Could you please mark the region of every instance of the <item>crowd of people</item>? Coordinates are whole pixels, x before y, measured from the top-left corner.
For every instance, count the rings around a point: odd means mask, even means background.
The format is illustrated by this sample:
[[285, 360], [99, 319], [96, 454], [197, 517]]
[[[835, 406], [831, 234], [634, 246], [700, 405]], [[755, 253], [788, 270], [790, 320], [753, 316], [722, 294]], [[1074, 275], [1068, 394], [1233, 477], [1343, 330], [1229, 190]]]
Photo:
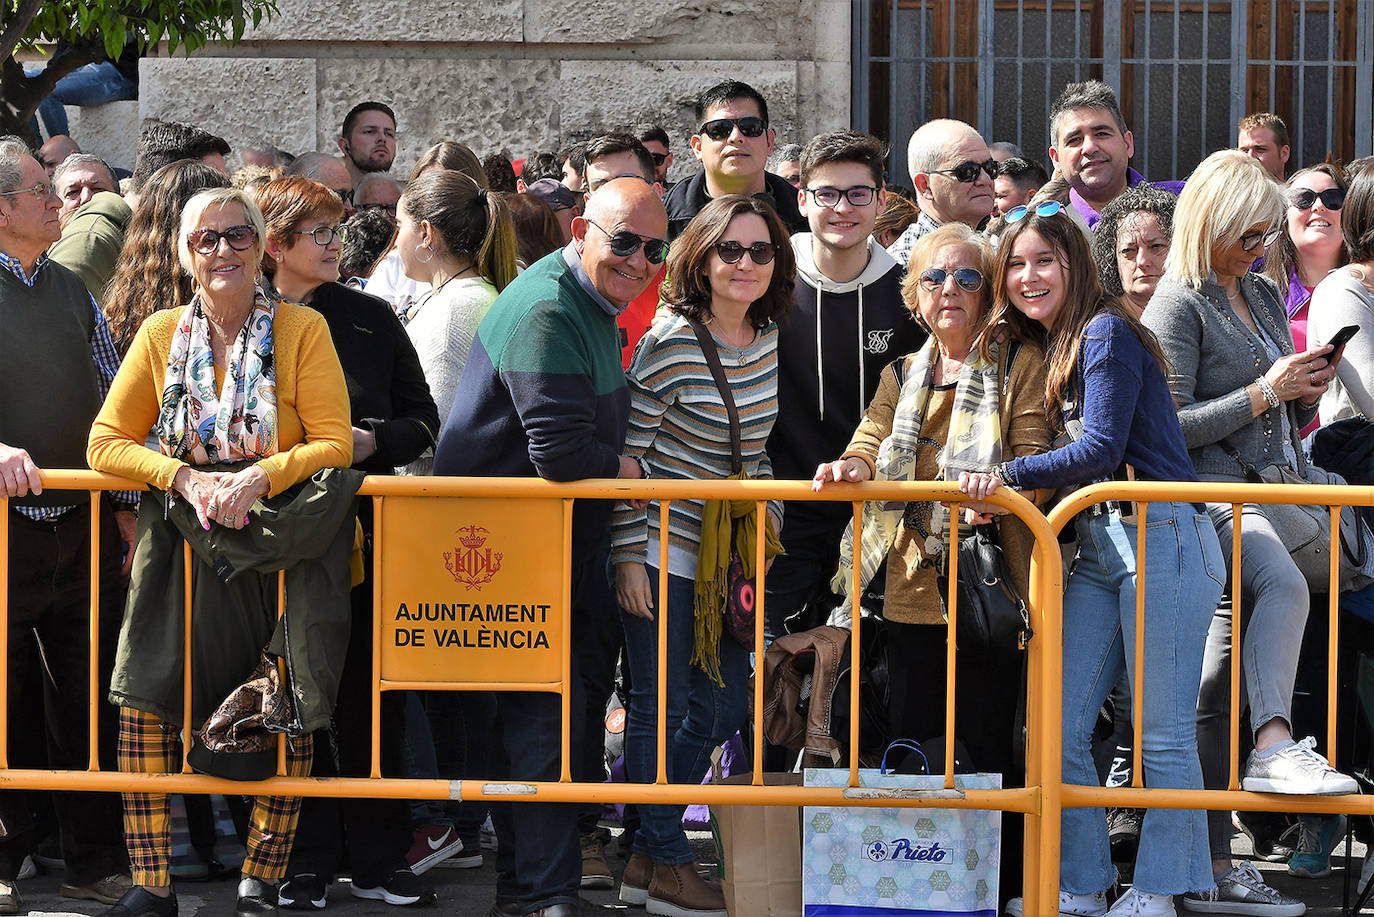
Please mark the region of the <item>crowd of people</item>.
[[[1276, 115], [1253, 114], [1184, 181], [1149, 181], [1129, 167], [1134, 142], [1112, 89], [1097, 81], [1067, 85], [1052, 106], [1049, 167], [950, 118], [921, 124], [906, 146], [911, 188], [887, 182], [884, 142], [844, 130], [779, 147], [764, 96], [732, 79], [699, 94], [689, 149], [701, 168], [669, 185], [675, 151], [663, 127], [609, 133], [514, 162], [449, 139], [426, 149], [405, 181], [394, 178], [397, 115], [379, 101], [349, 111], [334, 153], [231, 148], [198, 126], [147, 122], [128, 178], [71, 142], [0, 141], [0, 495], [9, 498], [9, 766], [177, 773], [188, 722], [197, 769], [245, 776], [256, 759], [222, 734], [223, 708], [250, 685], [268, 685], [290, 775], [368, 775], [371, 761], [372, 505], [354, 498], [364, 474], [692, 479], [955, 482], [968, 497], [959, 515], [937, 502], [869, 502], [857, 521], [845, 501], [749, 501], [676, 500], [663, 518], [655, 501], [578, 501], [572, 519], [572, 722], [561, 724], [558, 696], [515, 692], [384, 692], [380, 726], [383, 775], [558, 780], [561, 728], [570, 729], [574, 780], [606, 780], [604, 713], [623, 683], [628, 779], [654, 781], [662, 717], [670, 782], [701, 782], [713, 751], [745, 726], [754, 659], [724, 613], [763, 542], [768, 637], [847, 622], [854, 581], [885, 630], [891, 702], [883, 714], [892, 738], [944, 742], [945, 574], [951, 530], [992, 532], [1014, 592], [1027, 596], [1032, 534], [987, 497], [1010, 487], [1045, 508], [1062, 492], [1100, 481], [1334, 481], [1311, 460], [1313, 441], [1335, 422], [1374, 416], [1374, 160], [1314, 165], [1285, 176], [1289, 137]], [[1358, 789], [1316, 750], [1350, 740], [1297, 703], [1310, 605], [1329, 586], [1303, 570], [1273, 509], [1218, 503], [1104, 501], [1074, 519], [1064, 600], [1063, 774], [1071, 784], [1128, 783], [1137, 702], [1145, 786], [1225, 789], [1230, 755], [1244, 755], [1243, 789], [1328, 796]], [[725, 917], [724, 895], [694, 864], [679, 805], [635, 806], [616, 869], [597, 805], [450, 803], [261, 796], [232, 803], [245, 850], [235, 913], [323, 909], [341, 872], [353, 895], [401, 906], [434, 902], [428, 868], [481, 866], [486, 818], [496, 837], [496, 916], [580, 914], [579, 888], [618, 888], [622, 902], [670, 917]], [[1270, 887], [1250, 862], [1233, 862], [1231, 812], [1081, 808], [1063, 811], [1060, 915], [1303, 914], [1305, 904]], [[0, 913], [24, 912], [18, 885], [40, 850], [64, 867], [62, 895], [109, 904], [108, 917], [175, 916], [174, 881], [223, 870], [201, 832], [194, 867], [174, 867], [167, 794], [0, 794]], [[959, 764], [1019, 779], [1024, 668], [958, 645]], [[1236, 815], [1259, 853], [1286, 857], [1293, 876], [1325, 876], [1343, 817]], [[95, 533], [86, 495], [43, 488], [39, 469], [87, 467], [149, 486], [106, 493]], [[1374, 560], [1366, 555], [1339, 580], [1349, 618], [1374, 622]], [[1229, 748], [1230, 668], [1241, 670], [1242, 749]], [[91, 583], [98, 585], [99, 696], [89, 686]], [[1010, 856], [1002, 879], [1006, 913], [1020, 914], [1019, 869]], [[185, 687], [183, 596], [190, 591], [192, 684]], [[1241, 605], [1240, 659], [1231, 660], [1232, 598]], [[776, 768], [796, 763], [772, 747], [751, 750]], [[658, 709], [658, 666], [667, 666], [667, 709]], [[1135, 683], [1135, 642], [1145, 642], [1143, 682]], [[1136, 633], [1137, 587], [1144, 589], [1145, 633]], [[278, 570], [292, 599], [277, 619]], [[99, 710], [96, 749], [86, 732], [91, 704]], [[181, 545], [196, 559], [184, 584]], [[1228, 597], [1236, 555], [1241, 595]]]

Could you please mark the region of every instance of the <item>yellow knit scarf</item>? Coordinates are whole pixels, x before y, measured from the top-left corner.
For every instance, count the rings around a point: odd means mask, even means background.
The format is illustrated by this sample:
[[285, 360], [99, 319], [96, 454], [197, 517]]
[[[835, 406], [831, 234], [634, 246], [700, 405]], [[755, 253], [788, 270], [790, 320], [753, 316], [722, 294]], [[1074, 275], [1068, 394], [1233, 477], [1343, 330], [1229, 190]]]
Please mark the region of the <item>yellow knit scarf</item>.
[[[757, 523], [757, 502], [751, 499], [707, 500], [702, 511], [701, 535], [694, 593], [694, 644], [690, 662], [699, 666], [716, 684], [721, 684], [719, 648], [723, 630], [723, 618], [729, 568], [733, 550], [739, 550], [745, 577], [752, 579], [756, 577]], [[784, 550], [769, 518], [766, 525], [765, 559], [770, 559]], [[747, 474], [742, 469], [727, 479], [747, 480]]]

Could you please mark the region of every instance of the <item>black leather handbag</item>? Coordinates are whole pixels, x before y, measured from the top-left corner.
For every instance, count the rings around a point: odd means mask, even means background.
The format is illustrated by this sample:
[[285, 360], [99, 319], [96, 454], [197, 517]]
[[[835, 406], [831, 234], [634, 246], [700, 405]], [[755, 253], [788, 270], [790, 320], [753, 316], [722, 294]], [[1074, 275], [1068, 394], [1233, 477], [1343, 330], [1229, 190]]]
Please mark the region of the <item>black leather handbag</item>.
[[[973, 653], [988, 659], [1006, 659], [1025, 649], [1033, 634], [1026, 604], [1006, 575], [1006, 566], [995, 523], [974, 525], [971, 534], [960, 539], [958, 563], [958, 597], [956, 635], [960, 651]], [[949, 594], [947, 566], [937, 577], [942, 603]]]

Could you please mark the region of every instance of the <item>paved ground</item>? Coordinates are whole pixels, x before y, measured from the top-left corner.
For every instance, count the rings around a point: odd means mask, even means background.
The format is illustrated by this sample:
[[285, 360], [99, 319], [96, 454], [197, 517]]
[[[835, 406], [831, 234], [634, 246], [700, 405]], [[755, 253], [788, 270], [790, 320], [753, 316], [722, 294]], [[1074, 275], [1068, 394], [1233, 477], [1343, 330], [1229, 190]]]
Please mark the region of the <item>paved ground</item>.
[[[415, 909], [422, 913], [440, 913], [462, 917], [484, 917], [494, 900], [495, 874], [489, 862], [481, 868], [461, 870], [438, 868], [426, 873], [438, 890], [439, 900], [434, 907]], [[1276, 888], [1307, 901], [1311, 917], [1335, 917], [1341, 913], [1342, 890], [1345, 874], [1344, 845], [1333, 859], [1334, 875], [1322, 880], [1297, 879], [1288, 876], [1283, 865], [1257, 861], [1257, 865]], [[181, 917], [233, 917], [234, 883], [228, 880], [206, 883], [183, 883], [177, 888]], [[27, 908], [32, 915], [55, 915], [66, 914], [97, 915], [104, 909], [103, 905], [68, 900], [58, 895], [58, 877], [45, 874], [20, 884]], [[345, 884], [338, 883], [330, 890], [329, 911], [342, 917], [398, 917], [404, 912], [379, 902], [356, 899], [349, 895]], [[634, 917], [644, 912], [618, 903], [614, 891], [586, 891], [583, 897], [609, 915], [618, 911]], [[693, 850], [703, 862], [711, 862], [715, 854], [708, 834], [693, 833]], [[1234, 849], [1239, 857], [1250, 854], [1246, 837], [1238, 834]], [[1363, 846], [1356, 844], [1353, 853], [1354, 878], [1358, 878]], [[617, 873], [623, 866], [623, 861], [613, 856], [611, 862]], [[1374, 905], [1363, 912], [1374, 914]]]

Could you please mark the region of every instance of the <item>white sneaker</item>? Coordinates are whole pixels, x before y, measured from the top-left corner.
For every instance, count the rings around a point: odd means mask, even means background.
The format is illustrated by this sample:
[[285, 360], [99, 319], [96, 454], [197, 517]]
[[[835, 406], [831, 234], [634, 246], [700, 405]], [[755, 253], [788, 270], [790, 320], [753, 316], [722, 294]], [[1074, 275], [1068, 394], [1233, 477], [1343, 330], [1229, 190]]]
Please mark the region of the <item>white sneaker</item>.
[[1316, 739], [1310, 736], [1300, 741], [1291, 741], [1284, 744], [1276, 751], [1262, 757], [1253, 750], [1247, 760], [1246, 774], [1242, 781], [1242, 788], [1247, 791], [1301, 795], [1337, 795], [1358, 793], [1358, 787], [1354, 779], [1333, 769], [1324, 757], [1315, 751]]
[[1206, 892], [1188, 892], [1182, 899], [1183, 910], [1198, 913], [1257, 915], [1264, 917], [1298, 917], [1306, 913], [1306, 905], [1302, 902], [1284, 895], [1267, 885], [1254, 865], [1247, 861], [1236, 866], [1216, 878], [1216, 887]]
[[[1073, 894], [1060, 890], [1059, 895], [1059, 917], [1105, 917], [1108, 913], [1106, 891], [1090, 894]], [[1008, 900], [1004, 913], [1010, 917], [1023, 917], [1023, 899], [1018, 897]]]
[[1114, 903], [1107, 913], [1108, 917], [1177, 917], [1172, 895], [1146, 893], [1133, 887]]

